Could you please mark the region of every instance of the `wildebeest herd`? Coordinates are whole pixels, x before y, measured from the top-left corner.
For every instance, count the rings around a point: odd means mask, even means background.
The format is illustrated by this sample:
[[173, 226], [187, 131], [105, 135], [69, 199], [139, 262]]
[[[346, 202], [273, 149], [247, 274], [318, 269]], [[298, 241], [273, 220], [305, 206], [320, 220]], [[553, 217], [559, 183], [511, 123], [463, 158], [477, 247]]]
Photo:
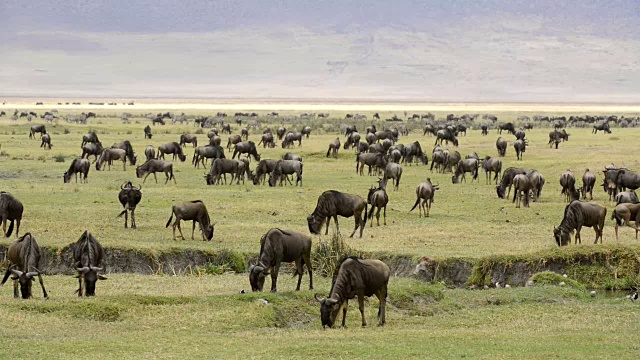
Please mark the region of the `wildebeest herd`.
[[[291, 176], [295, 176], [297, 185], [302, 186], [303, 158], [289, 151], [280, 159], [263, 159], [258, 148], [275, 147], [276, 139], [280, 140], [283, 149], [301, 147], [303, 137], [309, 138], [312, 129], [306, 126], [297, 131], [288, 130], [284, 125], [278, 127], [274, 134], [270, 128], [263, 130], [259, 144], [248, 140], [250, 127], [241, 127], [239, 135], [232, 135], [231, 123], [218, 122], [216, 118], [203, 118], [193, 122], [203, 127], [217, 125], [222, 129], [220, 133], [213, 127], [207, 135], [209, 143], [199, 147], [196, 134], [183, 133], [178, 141], [145, 148], [146, 161], [136, 167], [136, 176], [144, 183], [150, 174], [165, 173], [165, 185], [172, 179], [177, 184], [172, 161], [186, 162], [185, 146], [190, 143], [194, 150], [192, 165], [197, 168], [211, 160], [210, 169], [205, 176], [207, 185], [226, 184], [226, 174], [238, 184], [247, 178], [252, 184], [293, 185]], [[354, 125], [347, 125], [342, 134], [329, 143], [326, 157], [338, 158], [339, 148], [354, 151], [356, 159], [356, 174], [364, 176], [365, 164], [368, 175], [380, 177], [365, 197], [329, 189], [319, 195], [315, 210], [306, 218], [310, 234], [321, 234], [324, 224], [326, 236], [332, 217], [339, 234], [338, 217], [354, 217], [355, 223], [351, 238], [358, 232], [362, 238], [367, 219], [372, 227], [374, 212], [379, 226], [382, 211], [383, 225], [387, 225], [388, 181], [392, 181], [390, 191], [399, 191], [404, 166], [428, 165], [429, 158], [419, 141], [403, 145], [398, 140], [408, 130], [392, 125], [381, 130], [369, 125], [363, 138]], [[495, 183], [498, 198], [509, 198], [513, 186], [513, 201], [517, 207], [527, 207], [541, 198], [546, 177], [534, 169], [510, 167], [503, 170], [503, 160], [508, 148], [508, 141], [500, 136], [496, 142], [497, 155], [480, 156], [475, 152], [464, 156], [458, 151], [447, 148], [448, 143], [457, 148], [471, 126], [463, 117], [448, 118], [443, 124], [428, 116], [422, 135], [432, 135], [436, 138], [431, 155], [431, 172], [451, 174], [452, 184], [478, 180], [480, 168], [485, 171], [486, 184]], [[364, 327], [364, 297], [377, 296], [379, 300], [379, 325], [385, 324], [385, 308], [390, 271], [387, 265], [378, 260], [347, 257], [336, 268], [328, 298], [314, 297], [321, 305], [321, 325], [332, 327], [342, 309], [344, 327], [348, 300], [357, 297]], [[312, 240], [310, 236], [296, 231], [273, 228], [261, 237], [257, 262], [249, 267], [249, 278], [252, 291], [262, 291], [267, 274], [272, 276], [271, 291], [276, 291], [278, 273], [282, 262], [293, 262], [300, 287], [305, 266], [310, 276], [309, 288], [313, 289], [312, 270], [310, 256]], [[600, 242], [607, 210], [605, 206], [580, 200], [592, 199], [596, 180], [595, 172], [585, 169], [580, 187], [572, 171], [563, 172], [559, 178], [563, 196], [568, 203], [561, 222], [552, 232], [558, 246], [570, 244], [570, 234], [575, 233], [575, 243], [581, 242], [580, 232], [582, 227], [593, 227]], [[91, 164], [88, 156], [93, 156], [97, 171], [109, 171], [113, 160], [122, 160], [124, 172], [128, 163], [135, 166], [138, 160], [131, 142], [126, 140], [105, 148], [94, 131], [82, 137], [82, 154], [72, 162], [63, 176], [65, 184], [80, 173], [80, 181], [86, 183]], [[640, 221], [640, 206], [633, 190], [640, 188], [640, 175], [629, 170], [611, 165], [604, 168], [603, 190], [618, 202], [612, 216], [616, 224], [616, 238], [619, 226], [630, 226], [636, 229], [636, 238]], [[40, 250], [33, 235], [26, 233], [12, 244], [8, 254], [9, 266], [1, 283], [5, 283], [10, 275], [15, 282], [13, 294], [17, 297], [19, 287], [23, 298], [31, 297], [31, 283], [38, 277], [44, 296], [48, 296], [39, 270]], [[104, 249], [92, 234], [86, 230], [74, 245], [74, 269], [79, 280], [78, 296], [95, 296], [96, 281], [104, 278]], [[192, 221], [192, 240], [197, 222], [203, 240], [210, 241], [214, 235], [214, 224], [203, 201], [195, 200], [173, 204], [167, 226], [172, 225], [173, 240], [177, 229], [182, 239], [181, 220]], [[0, 215], [5, 236], [10, 237], [14, 227], [18, 236], [23, 210], [22, 202], [6, 192], [0, 192]], [[521, 161], [529, 143], [525, 131], [533, 126], [529, 121], [520, 130], [512, 123], [494, 125], [497, 119], [488, 115], [480, 128], [485, 136], [490, 127], [497, 128], [500, 135], [504, 131], [514, 136], [513, 146], [517, 161]], [[142, 188], [129, 181], [121, 185], [117, 197], [123, 207], [124, 225], [136, 229], [135, 210], [142, 198]], [[426, 176], [416, 187], [416, 200], [409, 213], [418, 207], [420, 216], [429, 217], [436, 193], [441, 187]], [[554, 131], [549, 134], [549, 145], [557, 147], [570, 138], [563, 125], [570, 124], [568, 120], [557, 126], [554, 119]], [[30, 139], [40, 132], [43, 147], [51, 149], [51, 138], [43, 125], [32, 125], [29, 134]], [[176, 116], [169, 113], [150, 118], [152, 125], [163, 124], [166, 119], [181, 123], [187, 121], [184, 114]], [[220, 134], [230, 134], [226, 151], [233, 151], [232, 159], [226, 158]], [[611, 133], [608, 121], [594, 126], [593, 132], [600, 130]], [[147, 125], [144, 130], [145, 139], [152, 139], [152, 128]]]

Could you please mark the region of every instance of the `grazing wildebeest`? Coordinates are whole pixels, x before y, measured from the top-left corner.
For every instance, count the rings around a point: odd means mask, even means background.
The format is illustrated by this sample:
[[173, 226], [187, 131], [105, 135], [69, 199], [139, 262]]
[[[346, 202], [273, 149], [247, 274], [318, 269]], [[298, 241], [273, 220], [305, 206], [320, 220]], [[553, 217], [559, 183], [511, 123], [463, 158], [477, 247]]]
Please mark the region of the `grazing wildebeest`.
[[515, 128], [513, 124], [514, 123], [509, 122], [507, 123], [498, 125], [498, 132], [501, 134], [503, 130], [506, 130], [508, 133], [516, 135], [515, 134]]
[[419, 217], [423, 216], [422, 215], [422, 211], [424, 210], [425, 217], [429, 217], [429, 214], [432, 202], [434, 201], [435, 192], [439, 189], [437, 184], [433, 185], [430, 178], [428, 178], [423, 182], [417, 185], [416, 192], [417, 199], [414, 205], [409, 212], [412, 212], [415, 208], [419, 206]]
[[517, 156], [517, 160], [522, 160], [522, 155], [526, 150], [526, 141], [522, 140], [516, 140], [514, 143], [514, 148]]
[[392, 148], [388, 153], [388, 157], [390, 162], [393, 162], [398, 164], [401, 162], [402, 158], [402, 153], [399, 149], [395, 148]]
[[205, 167], [207, 159], [212, 159], [225, 158], [224, 149], [220, 146], [213, 146], [210, 145], [206, 146], [200, 146], [195, 149], [194, 154], [192, 160], [192, 164], [198, 168], [201, 164]]
[[597, 134], [597, 131], [603, 131], [606, 133], [611, 134], [611, 132], [610, 127], [608, 122], [606, 122], [596, 125], [594, 125], [593, 128], [592, 132], [593, 134]]
[[267, 146], [271, 148], [275, 147], [274, 138], [272, 133], [270, 132], [263, 134], [259, 143], [258, 144], [258, 145], [263, 144], [263, 148], [266, 148]]
[[430, 134], [435, 136], [436, 134], [437, 129], [433, 126], [433, 124], [428, 123], [424, 126], [423, 131], [423, 136], [429, 134]]
[[[466, 158], [468, 159], [463, 159], [459, 161], [457, 165], [454, 173], [452, 176], [452, 183], [455, 184], [460, 182], [463, 180], [466, 182], [465, 174], [468, 172], [472, 175], [472, 180], [478, 180], [478, 175], [479, 161], [474, 158]], [[459, 178], [462, 176], [462, 179]]]
[[34, 125], [30, 127], [29, 139], [30, 138], [35, 138], [35, 133], [40, 133], [41, 138], [46, 132], [47, 134], [45, 125]]
[[[74, 250], [73, 254], [74, 258], [74, 268], [78, 273], [77, 277], [79, 281], [79, 287], [77, 291], [79, 297], [86, 296], [95, 296], [95, 289], [97, 280], [108, 280], [103, 275], [97, 274], [104, 269], [99, 267], [105, 257], [104, 251], [101, 245], [90, 232], [85, 231], [77, 242], [73, 246]], [[83, 295], [83, 282], [85, 290]]]
[[136, 229], [135, 215], [135, 211], [136, 207], [141, 200], [142, 196], [141, 190], [141, 186], [136, 187], [129, 181], [121, 185], [121, 189], [118, 195], [118, 198], [124, 209], [117, 217], [121, 217], [124, 215], [125, 220], [124, 224], [124, 228], [127, 228], [128, 216], [128, 211], [132, 212], [131, 213], [131, 228]]
[[232, 135], [234, 136], [230, 136], [228, 139], [227, 149], [230, 151], [232, 145], [234, 145], [234, 146], [239, 143], [242, 142], [242, 138], [241, 135]]
[[525, 123], [523, 126], [524, 129], [527, 130], [532, 130], [534, 127], [535, 126], [531, 123]]
[[44, 299], [48, 298], [39, 269], [38, 268], [41, 255], [40, 249], [35, 239], [30, 233], [26, 233], [23, 237], [19, 238], [10, 245], [7, 251], [7, 257], [9, 261], [9, 265], [0, 284], [0, 286], [6, 282], [11, 274], [14, 281], [14, 298], [19, 298], [18, 287], [19, 286], [22, 299], [28, 299], [32, 297], [32, 282], [37, 274], [43, 293]]
[[596, 234], [595, 244], [599, 239], [602, 244], [602, 233], [607, 211], [606, 207], [598, 204], [582, 202], [575, 200], [566, 206], [563, 219], [559, 226], [553, 229], [554, 237], [558, 246], [564, 246], [570, 244], [570, 235], [575, 229], [575, 244], [581, 242], [580, 231], [583, 226], [589, 227], [593, 227]]
[[173, 205], [171, 215], [165, 227], [170, 225], [174, 215], [177, 217], [173, 225], [173, 240], [176, 240], [175, 229], [177, 227], [183, 240], [185, 239], [182, 233], [180, 225], [181, 220], [189, 221], [189, 220], [193, 221], [192, 234], [192, 241], [194, 238], [194, 234], [196, 222], [198, 223], [202, 232], [203, 241], [210, 241], [214, 234], [214, 227], [215, 223], [211, 224], [209, 215], [205, 205], [201, 200], [192, 201], [183, 203], [178, 203]]
[[365, 136], [365, 141], [366, 139], [367, 144], [372, 145], [372, 144], [376, 143], [377, 139], [375, 133], [367, 133]]
[[582, 194], [582, 199], [586, 200], [586, 196], [588, 192], [590, 196], [590, 200], [593, 200], [593, 189], [595, 186], [596, 181], [596, 177], [595, 174], [588, 169], [586, 169], [584, 174], [582, 178], [582, 182], [583, 182], [581, 190]]
[[378, 317], [379, 321], [378, 325], [385, 325], [385, 311], [388, 291], [387, 287], [390, 274], [390, 270], [388, 266], [380, 260], [368, 259], [359, 259], [355, 257], [349, 257], [342, 260], [333, 276], [332, 284], [329, 297], [325, 299], [319, 299], [316, 293], [313, 297], [321, 304], [320, 311], [321, 321], [323, 328], [328, 327], [333, 327], [341, 309], [342, 311], [342, 327], [345, 327], [346, 316], [348, 305], [348, 300], [357, 296], [362, 319], [362, 327], [367, 325], [364, 313], [364, 298], [375, 295], [379, 301]]
[[99, 155], [101, 155], [104, 149], [103, 148], [101, 144], [102, 143], [86, 143], [82, 148], [83, 152], [81, 156], [81, 158], [87, 158], [92, 155], [95, 157], [93, 162], [97, 162]]
[[301, 134], [305, 136], [307, 137], [305, 138], [309, 138], [309, 136], [312, 130], [311, 127], [307, 126], [306, 126], [301, 130]]
[[517, 174], [513, 179], [514, 193], [513, 202], [515, 202], [517, 208], [519, 208], [523, 198], [524, 198], [524, 206], [529, 208], [529, 202], [530, 192], [535, 191], [532, 183], [530, 179], [524, 174]]
[[72, 177], [75, 173], [76, 184], [78, 180], [78, 172], [80, 175], [81, 182], [87, 183], [87, 177], [90, 167], [90, 160], [81, 158], [75, 158], [72, 162], [69, 168], [63, 175], [64, 183], [69, 183]]
[[284, 181], [288, 175], [292, 174], [296, 174], [296, 187], [300, 181], [300, 186], [302, 186], [302, 178], [303, 166], [302, 162], [295, 160], [278, 160], [275, 165], [274, 170], [270, 173], [269, 182], [270, 187], [276, 186], [278, 180], [281, 187]]
[[266, 175], [272, 173], [278, 160], [272, 159], [264, 159], [259, 162], [255, 170], [255, 175], [254, 173], [253, 181], [254, 185], [259, 185], [260, 183], [264, 183], [264, 179]]
[[343, 125], [344, 129], [344, 134], [347, 138], [348, 137], [353, 133], [357, 132], [357, 129], [355, 125]]
[[310, 260], [312, 242], [310, 236], [295, 231], [272, 228], [260, 238], [260, 251], [257, 264], [249, 266], [249, 279], [252, 291], [262, 291], [264, 286], [266, 275], [271, 275], [271, 292], [277, 292], [277, 280], [280, 267], [282, 262], [289, 263], [294, 261], [296, 270], [293, 276], [298, 275], [298, 280], [296, 291], [299, 291], [304, 270], [303, 266], [306, 265], [310, 278], [309, 289], [313, 290], [313, 280], [311, 258]]
[[357, 195], [347, 194], [333, 190], [329, 190], [324, 192], [319, 196], [316, 208], [311, 215], [307, 218], [309, 230], [313, 234], [320, 234], [322, 225], [326, 222], [326, 228], [325, 235], [328, 234], [328, 228], [332, 216], [336, 225], [336, 230], [339, 235], [339, 226], [337, 216], [348, 217], [354, 216], [355, 222], [355, 227], [350, 237], [353, 237], [357, 229], [360, 228], [360, 236], [361, 238], [366, 222], [366, 216], [368, 207], [366, 201], [361, 197]]
[[[640, 203], [622, 203], [617, 205], [612, 213], [611, 219], [616, 221], [615, 229], [616, 241], [618, 241], [618, 230], [619, 226], [628, 226], [634, 228], [636, 236], [635, 237], [637, 241], [638, 236], [640, 221]], [[633, 220], [635, 225], [631, 225], [630, 220], [634, 219]]]
[[157, 184], [157, 179], [156, 172], [164, 172], [166, 177], [165, 184], [172, 178], [177, 185], [175, 177], [173, 173], [173, 164], [168, 161], [155, 159], [151, 159], [136, 168], [136, 174], [137, 178], [142, 178], [144, 175], [143, 183], [145, 182], [147, 177], [152, 173]]
[[148, 125], [146, 125], [144, 129], [145, 140], [146, 138], [151, 139], [153, 135], [152, 134], [151, 127]]
[[100, 171], [104, 163], [107, 162], [109, 171], [110, 171], [110, 167], [113, 160], [121, 160], [123, 163], [123, 170], [127, 171], [126, 170], [126, 154], [125, 150], [109, 148], [110, 149], [104, 149], [101, 154], [96, 163], [96, 170]]
[[444, 151], [440, 150], [438, 151], [433, 152], [432, 157], [432, 161], [430, 170], [433, 171], [434, 165], [436, 168], [437, 173], [439, 171], [444, 172], [447, 159], [445, 154]]
[[486, 123], [482, 123], [480, 126], [481, 130], [481, 135], [485, 136], [488, 135], [488, 125]]
[[[529, 174], [533, 172], [534, 170], [529, 169], [509, 167], [504, 172], [500, 184], [496, 185], [496, 189], [498, 197], [502, 199], [509, 198], [511, 189], [513, 182], [513, 178], [518, 174], [523, 174], [521, 173]], [[506, 196], [504, 191], [508, 189]]]
[[97, 144], [100, 143], [100, 142], [96, 133], [92, 131], [87, 134], [83, 135], [81, 146], [81, 147], [85, 147], [83, 146], [88, 143], [93, 143]]
[[462, 158], [459, 152], [455, 151], [451, 153], [448, 149], [444, 151], [446, 157], [445, 170], [454, 172], [453, 171], [457, 168], [458, 163], [462, 160]]
[[569, 169], [561, 175], [560, 180], [560, 184], [562, 188], [561, 193], [564, 197], [566, 202], [570, 203], [571, 201], [579, 199], [579, 193], [575, 187], [576, 182], [575, 177], [571, 171]]
[[119, 143], [115, 143], [110, 147], [113, 149], [121, 149], [125, 151], [127, 159], [128, 159], [131, 165], [136, 165], [137, 157], [135, 156], [133, 148], [131, 144], [128, 140]]
[[499, 137], [496, 142], [496, 147], [498, 151], [499, 156], [503, 157], [504, 156], [506, 155], [507, 145], [507, 141], [501, 137]]
[[334, 158], [338, 159], [338, 153], [340, 145], [340, 141], [338, 137], [329, 144], [329, 145], [326, 157], [330, 157], [330, 153]]
[[384, 173], [382, 181], [384, 184], [385, 189], [389, 179], [395, 180], [395, 183], [393, 183], [393, 189], [397, 191], [399, 187], [399, 183], [401, 179], [402, 173], [403, 171], [401, 165], [393, 162], [388, 162], [384, 169]]
[[[382, 169], [386, 166], [387, 162], [383, 154], [379, 153], [360, 153], [356, 155], [356, 173], [362, 176], [363, 174], [363, 169], [366, 164], [368, 167], [368, 175], [372, 175], [372, 167], [379, 169]], [[377, 171], [374, 172], [377, 174]]]
[[640, 174], [624, 169], [620, 169], [617, 173], [615, 180], [618, 189], [623, 191], [627, 189], [635, 190], [640, 187]]
[[146, 161], [157, 158], [156, 157], [156, 153], [155, 148], [151, 145], [150, 145], [146, 147], [144, 152], [146, 157]]
[[182, 148], [180, 144], [176, 142], [172, 142], [158, 146], [158, 159], [164, 159], [164, 154], [173, 154], [173, 159], [175, 162], [176, 155], [182, 163], [187, 159], [183, 152]]
[[[22, 203], [18, 200], [11, 194], [4, 191], [0, 191], [0, 220], [2, 223], [3, 229], [3, 233], [6, 237], [10, 237], [13, 230], [14, 222], [16, 223], [16, 236], [19, 237], [19, 230], [23, 212], [24, 207]], [[6, 225], [7, 221], [11, 221], [7, 232]]]
[[369, 192], [367, 198], [367, 202], [372, 206], [367, 217], [370, 222], [370, 227], [374, 226], [373, 225], [372, 219], [376, 206], [378, 209], [376, 214], [377, 224], [379, 227], [379, 223], [380, 213], [383, 208], [384, 210], [384, 225], [386, 225], [386, 209], [388, 202], [388, 195], [387, 195], [384, 182], [380, 179], [378, 187], [372, 186]]
[[346, 137], [348, 138], [347, 139], [344, 144], [343, 148], [346, 150], [356, 146], [360, 141], [361, 137], [359, 133], [355, 132]]
[[51, 142], [51, 138], [49, 134], [45, 134], [41, 136], [41, 143], [40, 147], [45, 147], [43, 148], [47, 149], [51, 150], [52, 145]]
[[411, 165], [414, 161], [414, 157], [416, 159], [424, 165], [428, 165], [428, 158], [424, 153], [419, 142], [416, 141], [410, 144], [409, 144], [404, 147], [403, 159], [405, 164]]
[[232, 131], [231, 130], [230, 124], [223, 124], [221, 128], [221, 133], [223, 134], [228, 133], [226, 134], [231, 134]]
[[436, 140], [434, 144], [434, 145], [441, 144], [443, 140], [448, 144], [450, 140], [452, 142], [454, 146], [458, 147], [458, 141], [455, 135], [452, 133], [447, 129], [442, 129], [437, 131], [436, 136]]
[[301, 133], [288, 132], [285, 136], [281, 144], [283, 149], [284, 148], [288, 148], [294, 145], [294, 141], [298, 141], [299, 142], [298, 146], [301, 146], [302, 139], [303, 137]]
[[[207, 185], [215, 185], [219, 184], [221, 180], [224, 174], [225, 183], [226, 185], [226, 174], [232, 174], [231, 184], [237, 174], [239, 161], [234, 159], [218, 158], [213, 161], [209, 174], [208, 173], [206, 177], [206, 181]], [[239, 178], [238, 181], [239, 184]]]
[[639, 201], [637, 194], [632, 190], [633, 191], [628, 191], [620, 192], [616, 194], [614, 199], [616, 203], [616, 205], [618, 205], [622, 203], [638, 203]]
[[285, 153], [285, 155], [283, 155], [282, 160], [295, 160], [301, 162], [302, 162], [302, 157], [298, 155], [291, 153], [287, 152], [289, 153]]
[[281, 126], [276, 129], [276, 134], [279, 140], [283, 140], [284, 135], [285, 136], [287, 129], [285, 127]]
[[500, 159], [494, 158], [490, 156], [486, 156], [483, 162], [482, 161], [482, 166], [485, 172], [486, 184], [490, 183], [491, 172], [495, 172], [494, 180], [497, 186], [498, 182], [498, 179], [502, 170], [502, 162]]
[[187, 143], [191, 143], [193, 147], [197, 147], [197, 136], [193, 134], [183, 134], [180, 136], [180, 140], [179, 144], [184, 147]]
[[253, 156], [254, 160], [259, 161], [260, 161], [260, 156], [257, 152], [257, 150], [254, 142], [252, 141], [245, 141], [247, 142], [243, 142], [236, 144], [232, 158], [233, 160], [237, 154], [248, 154], [248, 156]]

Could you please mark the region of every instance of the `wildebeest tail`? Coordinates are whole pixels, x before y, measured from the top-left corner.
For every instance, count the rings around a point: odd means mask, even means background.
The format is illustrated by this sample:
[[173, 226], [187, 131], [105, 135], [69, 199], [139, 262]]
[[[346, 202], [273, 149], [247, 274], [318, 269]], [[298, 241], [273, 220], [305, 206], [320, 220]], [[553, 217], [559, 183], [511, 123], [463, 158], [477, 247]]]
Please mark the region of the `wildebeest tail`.
[[127, 210], [126, 209], [122, 211], [117, 217], [121, 217], [125, 214]]
[[[365, 209], [362, 221], [363, 221], [363, 228], [366, 225], [367, 215], [368, 208], [368, 204], [365, 201]], [[373, 213], [373, 206], [372, 204], [372, 208], [371, 212]]]
[[612, 220], [615, 219], [617, 226], [622, 226], [622, 220], [623, 220], [620, 216], [617, 211], [614, 210], [612, 213], [611, 218]]
[[413, 211], [419, 204], [420, 200], [420, 198], [418, 197], [414, 205], [409, 212]]
[[16, 220], [11, 220], [6, 236], [6, 237], [10, 237], [12, 233], [14, 225], [14, 221]]
[[331, 146], [329, 146], [326, 156], [326, 157], [330, 157], [329, 156], [331, 150]]
[[174, 212], [174, 207], [172, 207], [171, 214], [169, 219], [167, 223], [166, 224], [165, 228], [166, 228], [170, 225], [173, 218]]

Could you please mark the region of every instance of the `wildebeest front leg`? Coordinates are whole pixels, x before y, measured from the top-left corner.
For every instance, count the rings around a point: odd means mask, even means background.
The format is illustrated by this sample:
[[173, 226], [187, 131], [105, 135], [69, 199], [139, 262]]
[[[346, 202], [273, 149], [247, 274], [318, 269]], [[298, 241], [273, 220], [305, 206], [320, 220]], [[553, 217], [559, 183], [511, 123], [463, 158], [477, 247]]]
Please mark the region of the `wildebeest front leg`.
[[38, 273], [39, 282], [43, 291], [43, 297], [46, 299], [48, 299], [48, 295], [44, 286], [42, 277], [40, 273]]
[[83, 282], [82, 277], [78, 277], [79, 284], [78, 293], [78, 297], [82, 297], [83, 295]]
[[[276, 262], [275, 266], [271, 269], [271, 278], [272, 282], [271, 287], [271, 292], [273, 293], [277, 292], [277, 279], [281, 262], [277, 261]], [[298, 282], [298, 288], [295, 290], [299, 290], [300, 280]]]
[[19, 298], [18, 287], [18, 280], [15, 280], [14, 283], [14, 298]]
[[368, 326], [367, 325], [364, 312], [364, 295], [360, 294], [358, 294], [358, 297], [359, 309], [361, 313], [362, 321], [362, 326], [364, 327]]
[[124, 216], [124, 220], [125, 218], [124, 225], [125, 230], [128, 226], [128, 211], [125, 207]]
[[135, 217], [135, 210], [134, 208], [131, 212], [131, 227], [132, 229], [136, 229], [137, 227], [136, 228]]
[[343, 312], [342, 323], [341, 327], [346, 328], [346, 316], [348, 308], [348, 300], [345, 299], [345, 301], [342, 308]]
[[384, 223], [385, 227], [387, 225], [386, 222], [386, 204], [384, 207]]
[[194, 235], [196, 223], [195, 219], [192, 223], [192, 235], [191, 239], [194, 240]]

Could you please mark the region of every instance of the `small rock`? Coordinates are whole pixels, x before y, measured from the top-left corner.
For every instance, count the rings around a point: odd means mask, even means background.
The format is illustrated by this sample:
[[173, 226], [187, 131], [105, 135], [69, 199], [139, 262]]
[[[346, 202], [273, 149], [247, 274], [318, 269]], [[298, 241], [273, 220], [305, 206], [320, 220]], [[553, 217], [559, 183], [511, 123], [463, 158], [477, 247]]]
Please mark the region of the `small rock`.
[[592, 291], [588, 294], [592, 297], [595, 297], [596, 295], [596, 291]]
[[507, 285], [506, 283], [505, 288], [511, 288], [511, 287], [508, 283]]
[[490, 288], [486, 285], [484, 285], [484, 289], [488, 289]]
[[261, 298], [256, 300], [259, 301], [263, 303], [265, 305], [270, 305], [269, 301], [265, 299]]
[[563, 287], [567, 284], [565, 282], [561, 282], [558, 284], [560, 287]]
[[500, 283], [501, 282], [496, 282], [495, 285], [496, 288], [499, 289], [502, 287]]
[[528, 287], [530, 287], [535, 286], [535, 282], [532, 280], [528, 280], [525, 285]]
[[568, 275], [566, 274], [561, 275], [564, 277], [562, 278], [568, 278]]

